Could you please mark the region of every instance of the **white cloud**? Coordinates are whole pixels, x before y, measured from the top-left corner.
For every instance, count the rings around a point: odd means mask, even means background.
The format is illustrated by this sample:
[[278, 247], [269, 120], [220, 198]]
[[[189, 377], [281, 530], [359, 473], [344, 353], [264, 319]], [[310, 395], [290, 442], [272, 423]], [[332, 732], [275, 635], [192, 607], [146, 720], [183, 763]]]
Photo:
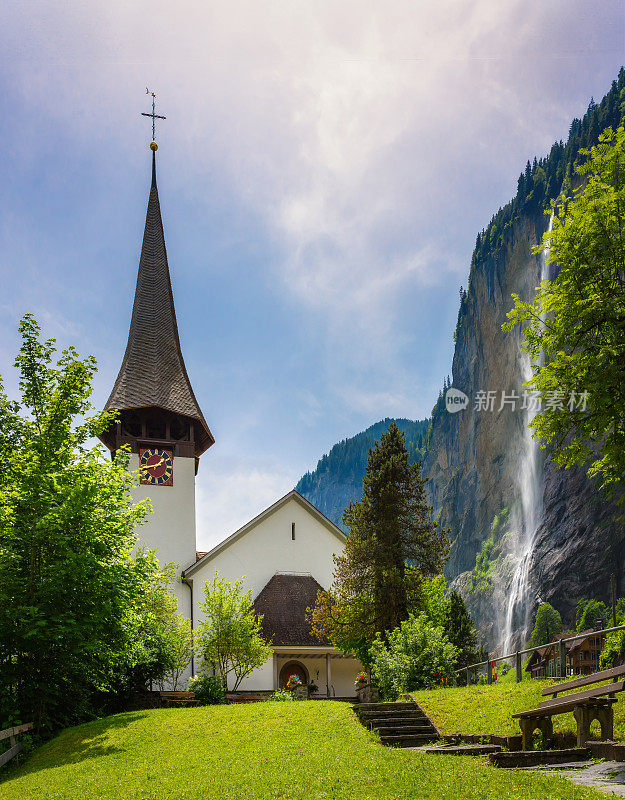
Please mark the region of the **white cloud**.
[[293, 488], [294, 484], [292, 474], [266, 463], [252, 463], [242, 458], [225, 459], [214, 456], [209, 452], [209, 456], [203, 459], [196, 492], [197, 546], [199, 550], [208, 550], [238, 529]]
[[[22, 122], [8, 152], [28, 169], [38, 170], [63, 136], [70, 141], [67, 169], [82, 160], [101, 159], [114, 184], [120, 171], [144, 156], [149, 123], [138, 114], [148, 106], [144, 85], [157, 89], [159, 108], [167, 117], [158, 136], [176, 194], [206, 208], [207, 219], [226, 194], [232, 210], [257, 223], [263, 255], [272, 247], [263, 269], [270, 290], [298, 311], [298, 323], [311, 332], [324, 356], [325, 373], [313, 377], [323, 411], [339, 396], [347, 413], [406, 413], [415, 398], [431, 408], [431, 374], [415, 377], [415, 342], [428, 353], [437, 339], [450, 340], [460, 282], [465, 284], [475, 234], [513, 193], [525, 159], [547, 149], [555, 137], [565, 136], [572, 112], [580, 114], [593, 86], [606, 89], [622, 56], [609, 50], [624, 32], [619, 0], [554, 0], [548, 4], [521, 0], [326, 0], [242, 0], [114, 1], [57, 4], [37, 0], [28, 4], [6, 3], [0, 8], [0, 60], [17, 113], [9, 118]], [[219, 246], [232, 252], [249, 232], [238, 230], [226, 223]], [[304, 395], [293, 419], [318, 419], [320, 409]], [[248, 420], [249, 442], [260, 425], [255, 395]], [[419, 315], [406, 306], [419, 292], [425, 299]], [[444, 308], [427, 302], [450, 286]], [[249, 395], [267, 382], [256, 374]], [[448, 362], [431, 370], [448, 372]]]

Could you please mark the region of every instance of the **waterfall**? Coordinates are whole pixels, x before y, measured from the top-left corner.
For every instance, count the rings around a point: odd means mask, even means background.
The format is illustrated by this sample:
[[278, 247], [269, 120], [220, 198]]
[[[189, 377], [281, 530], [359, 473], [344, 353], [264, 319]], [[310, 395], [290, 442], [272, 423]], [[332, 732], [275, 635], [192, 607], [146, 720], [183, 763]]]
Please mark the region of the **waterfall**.
[[[515, 633], [520, 630], [524, 635], [529, 628], [531, 604], [528, 600], [529, 570], [535, 546], [536, 536], [543, 515], [543, 461], [540, 447], [533, 437], [529, 426], [539, 410], [531, 404], [523, 411], [524, 419], [523, 438], [517, 485], [520, 502], [520, 508], [516, 515], [517, 538], [512, 555], [514, 571], [506, 602], [504, 624], [501, 638], [504, 654], [508, 653], [513, 644]], [[533, 374], [532, 363], [527, 353], [521, 351], [521, 367], [523, 382], [529, 380]], [[540, 255], [540, 275], [541, 281], [549, 278], [549, 252], [546, 248]], [[549, 220], [548, 232], [552, 231], [553, 219], [553, 211]], [[537, 363], [542, 364], [542, 355]]]

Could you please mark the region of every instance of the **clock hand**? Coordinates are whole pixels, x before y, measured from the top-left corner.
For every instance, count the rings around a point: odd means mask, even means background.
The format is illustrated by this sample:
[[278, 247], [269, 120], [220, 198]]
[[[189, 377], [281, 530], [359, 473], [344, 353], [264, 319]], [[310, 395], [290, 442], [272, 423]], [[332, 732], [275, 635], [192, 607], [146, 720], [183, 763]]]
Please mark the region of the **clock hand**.
[[164, 463], [164, 458], [161, 458], [159, 461], [152, 464], [147, 465], [147, 464], [142, 468], [146, 470], [151, 470], [156, 468], [160, 466]]

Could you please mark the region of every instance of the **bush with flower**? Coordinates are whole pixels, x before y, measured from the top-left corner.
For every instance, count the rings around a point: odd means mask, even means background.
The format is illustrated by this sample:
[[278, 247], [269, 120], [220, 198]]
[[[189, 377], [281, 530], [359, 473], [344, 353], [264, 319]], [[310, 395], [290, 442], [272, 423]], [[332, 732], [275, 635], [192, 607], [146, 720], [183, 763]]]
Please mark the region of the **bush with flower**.
[[302, 681], [296, 674], [292, 674], [289, 678], [286, 685], [287, 690], [292, 691], [303, 685]]
[[363, 671], [358, 673], [354, 682], [355, 688], [358, 689], [364, 686], [369, 683], [369, 679], [367, 673]]

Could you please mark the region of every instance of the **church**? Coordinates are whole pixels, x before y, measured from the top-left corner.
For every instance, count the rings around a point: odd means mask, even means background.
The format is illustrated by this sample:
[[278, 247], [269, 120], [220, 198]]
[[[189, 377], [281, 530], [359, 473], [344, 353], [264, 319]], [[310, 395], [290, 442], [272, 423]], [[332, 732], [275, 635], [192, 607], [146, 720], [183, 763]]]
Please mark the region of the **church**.
[[151, 141], [152, 169], [150, 191], [128, 340], [119, 373], [104, 409], [119, 411], [119, 421], [100, 436], [112, 454], [123, 444], [131, 449], [130, 469], [141, 475], [133, 493], [136, 500], [149, 497], [154, 511], [137, 532], [141, 544], [156, 551], [160, 564], [176, 563], [179, 577], [174, 588], [180, 612], [196, 627], [200, 620], [205, 581], [211, 581], [216, 571], [230, 582], [244, 577], [244, 591], [252, 590], [256, 612], [263, 615], [263, 633], [272, 646], [272, 658], [243, 682], [241, 692], [270, 692], [283, 687], [294, 673], [305, 683], [317, 685], [319, 697], [351, 697], [354, 693], [354, 677], [363, 668], [357, 659], [342, 654], [327, 641], [316, 640], [306, 618], [306, 609], [314, 604], [319, 589], [331, 586], [334, 554], [342, 553], [346, 539], [344, 533], [301, 495], [292, 490], [238, 530], [227, 536], [209, 552], [198, 552], [196, 541], [195, 483], [201, 460], [215, 441], [196, 398], [184, 364], [176, 318], [156, 178], [156, 141]]

